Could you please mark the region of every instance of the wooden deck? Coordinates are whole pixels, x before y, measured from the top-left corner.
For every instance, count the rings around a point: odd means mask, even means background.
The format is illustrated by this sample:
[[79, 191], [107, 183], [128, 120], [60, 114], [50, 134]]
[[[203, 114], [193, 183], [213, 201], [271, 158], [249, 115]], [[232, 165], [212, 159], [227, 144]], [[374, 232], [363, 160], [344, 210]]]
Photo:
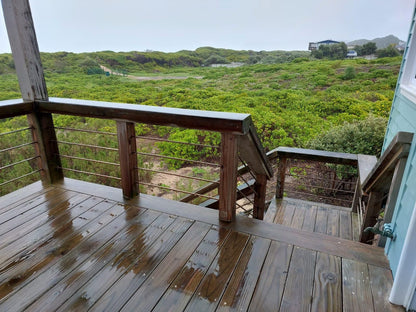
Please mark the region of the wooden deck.
[[389, 265], [381, 249], [337, 237], [303, 231], [281, 225], [240, 217], [231, 224], [219, 223], [217, 211], [144, 195], [137, 199], [126, 202], [122, 199], [120, 190], [79, 181], [67, 179], [62, 184], [45, 187], [39, 182], [0, 198], [0, 311], [215, 311], [402, 311], [387, 302], [392, 280]]
[[284, 197], [283, 199], [272, 201], [264, 220], [267, 222], [279, 224], [304, 231], [326, 234], [332, 236], [350, 240], [359, 241], [359, 230], [358, 215], [351, 212], [351, 209], [342, 207], [323, 204], [302, 200]]

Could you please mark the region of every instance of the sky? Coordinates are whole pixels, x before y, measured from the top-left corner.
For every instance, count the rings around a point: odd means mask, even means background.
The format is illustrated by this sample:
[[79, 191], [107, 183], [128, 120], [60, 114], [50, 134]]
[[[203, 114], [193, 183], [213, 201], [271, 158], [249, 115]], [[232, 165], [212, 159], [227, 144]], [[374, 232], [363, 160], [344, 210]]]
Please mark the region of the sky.
[[[64, 51], [73, 52], [87, 52], [107, 50], [118, 51], [142, 51], [149, 50], [171, 52], [182, 50], [194, 50], [199, 47], [204, 46], [242, 50], [307, 50], [309, 42], [320, 41], [328, 39], [347, 42], [358, 39], [372, 39], [392, 34], [406, 41], [415, 0], [181, 0], [69, 0], [31, 0], [31, 8], [40, 50], [44, 52]], [[0, 53], [11, 52], [3, 19], [0, 19]]]

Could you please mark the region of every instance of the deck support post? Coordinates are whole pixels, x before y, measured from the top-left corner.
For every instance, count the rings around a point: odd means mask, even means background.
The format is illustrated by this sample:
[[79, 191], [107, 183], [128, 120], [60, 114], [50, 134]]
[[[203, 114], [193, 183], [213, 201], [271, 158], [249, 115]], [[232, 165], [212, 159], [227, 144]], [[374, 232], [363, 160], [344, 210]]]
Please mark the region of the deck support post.
[[258, 174], [257, 176], [256, 174], [256, 181], [254, 185], [254, 190], [255, 192], [254, 197], [253, 218], [263, 220], [264, 216], [265, 208], [266, 193], [267, 183], [267, 176]]
[[220, 183], [218, 191], [219, 193], [219, 219], [222, 221], [231, 222], [235, 218], [236, 212], [235, 210], [236, 204], [237, 170], [238, 164], [238, 157], [237, 153], [238, 149], [238, 141], [236, 135], [229, 133], [222, 133], [221, 144], [221, 152]]
[[[30, 8], [28, 0], [2, 0], [3, 12], [20, 88], [23, 100], [27, 102], [33, 102], [37, 100], [48, 100], [48, 95], [35, 31]], [[34, 105], [34, 113], [28, 115], [28, 120], [29, 124], [32, 129], [32, 135], [35, 143], [35, 150], [40, 159], [38, 163], [41, 170], [41, 178], [50, 184], [63, 179], [63, 175], [53, 122], [52, 115], [48, 113], [37, 113], [35, 103]]]
[[284, 192], [285, 175], [286, 171], [287, 159], [286, 157], [279, 157], [279, 164], [277, 176], [276, 193], [276, 198], [280, 199], [283, 198]]
[[136, 145], [135, 128], [134, 123], [121, 121], [117, 121], [117, 126], [118, 146], [120, 163], [121, 177], [121, 185], [124, 198], [132, 198], [138, 195], [139, 191], [137, 156], [136, 152], [137, 150]]

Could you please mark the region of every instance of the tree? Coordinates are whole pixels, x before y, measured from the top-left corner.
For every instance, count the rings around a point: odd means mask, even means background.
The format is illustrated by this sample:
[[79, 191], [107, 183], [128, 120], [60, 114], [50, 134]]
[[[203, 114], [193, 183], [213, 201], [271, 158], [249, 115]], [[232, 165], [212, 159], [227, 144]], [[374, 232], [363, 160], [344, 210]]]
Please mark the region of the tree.
[[374, 54], [376, 52], [377, 48], [376, 43], [372, 42], [367, 42], [369, 43], [364, 44], [361, 49], [361, 54], [359, 55], [367, 55]]
[[400, 54], [398, 50], [397, 50], [393, 44], [384, 49], [380, 49], [376, 51], [377, 58], [378, 57], [380, 58], [385, 57], [392, 57], [399, 56]]

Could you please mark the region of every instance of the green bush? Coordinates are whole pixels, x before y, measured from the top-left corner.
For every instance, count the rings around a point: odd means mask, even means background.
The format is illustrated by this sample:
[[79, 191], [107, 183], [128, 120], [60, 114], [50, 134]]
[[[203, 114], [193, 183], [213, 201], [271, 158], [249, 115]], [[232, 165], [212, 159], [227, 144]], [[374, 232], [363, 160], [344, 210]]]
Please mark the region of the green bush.
[[387, 123], [387, 119], [380, 117], [369, 116], [367, 119], [362, 120], [349, 123], [333, 128], [326, 132], [322, 133], [308, 143], [308, 147], [313, 149], [357, 154], [380, 155]]
[[350, 80], [355, 78], [356, 76], [356, 72], [354, 67], [350, 66], [345, 69], [344, 76], [342, 78], [345, 80]]

